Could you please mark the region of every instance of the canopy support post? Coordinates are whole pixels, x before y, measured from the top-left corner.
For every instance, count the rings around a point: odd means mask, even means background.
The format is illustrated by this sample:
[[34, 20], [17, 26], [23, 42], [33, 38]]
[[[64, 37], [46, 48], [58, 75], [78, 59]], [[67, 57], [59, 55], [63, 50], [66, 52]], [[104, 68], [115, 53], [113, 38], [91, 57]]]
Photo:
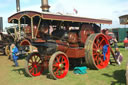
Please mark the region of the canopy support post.
[[18, 32], [19, 36], [19, 41], [21, 38], [21, 24], [19, 23], [21, 23], [19, 19], [18, 21], [19, 33]]
[[33, 18], [31, 18], [31, 29], [32, 35], [32, 39], [34, 39], [33, 30]]

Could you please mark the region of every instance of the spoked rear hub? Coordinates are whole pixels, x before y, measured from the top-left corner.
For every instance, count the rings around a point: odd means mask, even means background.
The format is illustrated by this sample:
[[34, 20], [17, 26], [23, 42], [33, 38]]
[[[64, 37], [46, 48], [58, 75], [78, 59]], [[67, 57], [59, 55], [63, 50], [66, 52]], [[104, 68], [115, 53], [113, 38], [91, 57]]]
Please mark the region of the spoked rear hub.
[[37, 76], [41, 75], [41, 74], [43, 70], [42, 61], [40, 55], [37, 53], [31, 53], [27, 58], [26, 66], [25, 69], [27, 73], [31, 76]]
[[53, 54], [50, 59], [49, 64], [49, 71], [51, 75], [52, 75], [54, 79], [59, 79], [63, 78], [67, 75], [69, 67], [69, 62], [67, 57], [65, 53], [61, 52], [57, 52]]
[[[85, 47], [85, 55], [86, 53], [85, 57], [85, 61], [88, 67], [96, 69], [100, 69], [105, 68], [108, 64], [110, 57], [110, 50], [109, 43], [105, 35], [98, 33], [100, 34], [93, 34], [89, 36], [86, 42]], [[107, 52], [104, 51], [105, 49], [106, 51]]]

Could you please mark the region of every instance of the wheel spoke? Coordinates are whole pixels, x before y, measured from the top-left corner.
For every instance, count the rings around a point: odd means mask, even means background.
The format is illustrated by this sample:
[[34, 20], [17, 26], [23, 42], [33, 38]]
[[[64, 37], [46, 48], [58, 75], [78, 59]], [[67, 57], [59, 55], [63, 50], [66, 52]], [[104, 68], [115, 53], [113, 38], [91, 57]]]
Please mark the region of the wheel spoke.
[[63, 64], [65, 63], [65, 60], [64, 60], [60, 63]]
[[29, 60], [28, 63], [33, 63], [33, 62]]
[[105, 39], [102, 39], [99, 44], [100, 46], [104, 40]]
[[53, 67], [53, 72], [56, 68], [57, 67]]
[[37, 62], [39, 63], [41, 60], [40, 58]]
[[94, 53], [93, 54], [93, 55], [97, 55], [97, 52], [96, 52]]
[[57, 70], [53, 73], [56, 75], [58, 75], [59, 68], [57, 68]]
[[60, 62], [60, 57], [61, 56], [57, 57], [57, 60], [59, 64]]
[[61, 60], [62, 63], [64, 59], [62, 55]]
[[33, 67], [29, 70], [30, 74], [34, 69]]
[[37, 64], [38, 67], [42, 67], [42, 64], [38, 63], [40, 64]]
[[39, 56], [35, 56], [35, 63], [37, 61], [38, 57]]
[[29, 65], [28, 68], [32, 67], [32, 65]]
[[58, 67], [58, 64], [57, 63], [52, 65], [55, 67]]
[[100, 63], [99, 57], [97, 57], [97, 65], [101, 64]]
[[64, 64], [65, 63], [65, 59], [63, 58], [64, 56], [61, 57], [61, 62], [59, 63]]
[[32, 58], [30, 59], [32, 62], [33, 64], [33, 59]]
[[94, 43], [93, 45], [97, 48], [97, 45]]
[[99, 61], [100, 59], [100, 65], [103, 65], [103, 58], [102, 60], [100, 56]]
[[97, 49], [93, 48], [94, 51], [97, 51]]
[[60, 75], [62, 75], [64, 70], [61, 68], [60, 71]]
[[97, 56], [95, 56], [94, 59], [97, 63]]

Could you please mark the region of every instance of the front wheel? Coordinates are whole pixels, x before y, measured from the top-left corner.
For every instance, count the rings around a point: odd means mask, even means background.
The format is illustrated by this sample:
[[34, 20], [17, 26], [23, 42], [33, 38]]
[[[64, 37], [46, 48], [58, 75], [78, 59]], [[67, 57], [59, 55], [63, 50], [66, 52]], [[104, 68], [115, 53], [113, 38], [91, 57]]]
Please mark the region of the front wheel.
[[67, 75], [69, 68], [69, 61], [67, 55], [64, 53], [59, 51], [59, 52], [54, 53], [51, 57], [49, 63], [49, 71], [51, 76], [55, 79], [59, 79], [63, 78]]
[[25, 69], [29, 76], [38, 76], [42, 74], [43, 70], [42, 60], [40, 55], [38, 54], [40, 53], [32, 53], [28, 55], [26, 62]]

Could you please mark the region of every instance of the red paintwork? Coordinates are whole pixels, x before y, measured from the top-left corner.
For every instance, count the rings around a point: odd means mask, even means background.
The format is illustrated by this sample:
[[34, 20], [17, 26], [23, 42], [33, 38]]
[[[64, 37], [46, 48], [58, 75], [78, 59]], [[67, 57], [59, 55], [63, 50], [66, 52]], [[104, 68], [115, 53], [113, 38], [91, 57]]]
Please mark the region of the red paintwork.
[[78, 37], [76, 33], [70, 32], [68, 35], [68, 42], [71, 43], [78, 43]]
[[60, 45], [58, 45], [57, 48], [57, 50], [64, 52], [66, 52], [68, 48], [68, 46]]
[[[96, 37], [94, 40], [93, 47], [92, 46], [93, 54], [93, 59], [98, 69], [101, 69], [106, 67], [107, 66], [110, 59], [110, 46], [108, 49], [106, 55], [106, 59], [107, 60], [103, 61], [103, 55], [101, 55], [97, 52], [98, 50], [102, 51], [104, 49], [102, 49], [104, 45], [108, 44], [109, 46], [109, 41], [107, 39], [105, 35], [101, 34], [100, 34], [97, 36]], [[100, 62], [102, 63], [99, 63]]]
[[[54, 62], [53, 67], [53, 72], [55, 76], [59, 79], [63, 78], [67, 75], [69, 67], [69, 65], [68, 60], [65, 55], [61, 54], [60, 54], [56, 55], [56, 56], [53, 62]], [[64, 67], [64, 69], [61, 69], [60, 65], [61, 63]]]
[[40, 39], [42, 38], [38, 38], [33, 42], [45, 42], [47, 41]]
[[66, 52], [67, 56], [70, 58], [81, 58], [85, 56], [85, 49], [73, 48], [69, 48]]
[[86, 40], [89, 35], [94, 33], [94, 31], [91, 25], [89, 24], [83, 24], [82, 26], [79, 34], [80, 38], [80, 42], [84, 44], [85, 44]]
[[24, 41], [23, 39], [20, 43], [21, 47], [23, 45], [31, 45], [30, 41], [26, 39]]
[[78, 43], [74, 44], [70, 43], [69, 46], [73, 48], [77, 48], [76, 47], [78, 48], [79, 47]]
[[43, 13], [32, 11], [21, 11], [23, 12], [19, 12], [13, 15], [8, 18], [8, 22], [11, 23], [13, 19], [14, 20], [15, 19], [16, 20], [20, 19], [22, 16], [26, 16], [27, 15], [29, 17], [40, 16], [44, 19], [47, 20], [51, 20], [66, 21], [79, 22], [92, 23], [107, 24], [112, 24], [112, 21], [110, 20], [97, 19], [91, 18], [79, 17], [73, 16], [61, 15], [53, 14]]
[[33, 11], [24, 11], [16, 13], [8, 18], [8, 22], [11, 23], [13, 19], [14, 21], [14, 19], [17, 20], [22, 18], [22, 16], [26, 16], [26, 15], [30, 18], [34, 16], [41, 16], [41, 13]]
[[111, 24], [113, 23], [109, 20], [103, 20], [99, 19], [87, 18], [80, 17], [70, 16], [61, 15], [49, 14], [44, 14], [41, 16], [45, 19], [56, 20], [71, 21], [76, 22], [80, 22], [93, 23], [102, 23], [107, 24]]
[[[32, 76], [38, 76], [42, 74], [43, 70], [43, 68], [41, 62], [40, 64], [41, 60], [40, 55], [34, 54], [29, 58], [31, 58], [28, 62], [28, 67], [29, 71]], [[36, 60], [39, 59], [40, 59], [40, 60]], [[36, 58], [37, 57], [39, 58]], [[30, 62], [30, 60], [31, 60], [31, 61]], [[40, 68], [41, 68], [41, 69], [40, 70]]]

